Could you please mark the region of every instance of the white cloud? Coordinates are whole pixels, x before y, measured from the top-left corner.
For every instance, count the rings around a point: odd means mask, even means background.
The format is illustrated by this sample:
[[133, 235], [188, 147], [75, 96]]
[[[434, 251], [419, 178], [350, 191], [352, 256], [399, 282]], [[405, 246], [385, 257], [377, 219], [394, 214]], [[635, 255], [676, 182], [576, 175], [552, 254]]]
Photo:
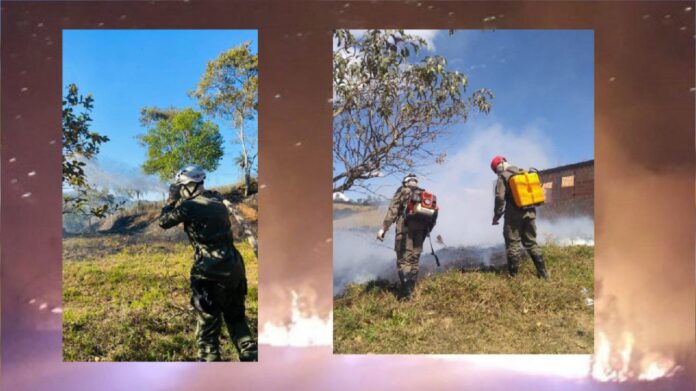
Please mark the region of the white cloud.
[[[434, 43], [436, 37], [447, 30], [433, 30], [417, 29], [412, 30], [404, 30], [407, 34], [416, 36], [421, 38], [425, 40], [428, 45], [427, 50], [432, 51], [436, 50], [436, 47]], [[367, 30], [361, 29], [356, 30], [350, 30], [351, 33], [357, 37], [361, 37]], [[334, 39], [334, 50], [336, 47], [336, 42]]]
[[414, 35], [420, 37], [425, 40], [428, 44], [429, 48], [427, 48], [431, 51], [437, 50], [434, 42], [435, 38], [445, 30], [405, 30], [406, 34]]

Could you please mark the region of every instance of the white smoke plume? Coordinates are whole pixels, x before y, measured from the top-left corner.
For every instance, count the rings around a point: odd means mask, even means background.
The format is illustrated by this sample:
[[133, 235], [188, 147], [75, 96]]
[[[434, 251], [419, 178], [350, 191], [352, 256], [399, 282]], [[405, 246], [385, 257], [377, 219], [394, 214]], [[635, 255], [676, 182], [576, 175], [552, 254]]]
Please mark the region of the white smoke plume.
[[144, 195], [149, 193], [154, 196], [152, 192], [161, 197], [161, 193], [168, 193], [168, 186], [160, 181], [157, 177], [143, 174], [138, 168], [130, 166], [120, 161], [104, 159], [106, 160], [83, 160], [86, 165], [84, 169], [88, 182], [93, 186], [115, 192], [138, 191]]
[[[476, 258], [484, 265], [490, 265], [492, 258], [500, 257], [503, 250], [502, 222], [495, 226], [491, 224], [493, 214], [495, 177], [490, 167], [490, 159], [496, 155], [503, 155], [514, 165], [523, 168], [545, 169], [553, 167], [553, 151], [547, 137], [541, 130], [533, 126], [518, 130], [505, 128], [499, 124], [484, 128], [475, 129], [462, 147], [449, 157], [445, 164], [431, 168], [432, 174], [421, 177], [419, 185], [437, 195], [440, 212], [437, 224], [431, 235], [435, 249], [444, 269], [449, 263], [464, 257]], [[334, 230], [334, 294], [340, 294], [348, 283], [361, 283], [380, 278], [396, 280], [393, 226], [382, 244], [374, 239], [381, 223], [380, 219], [370, 223], [370, 227]], [[568, 218], [551, 221], [537, 220], [538, 239], [541, 244], [551, 242], [561, 245], [594, 243], [594, 223], [590, 217]], [[433, 270], [434, 259], [430, 254], [430, 243], [426, 240], [420, 266], [426, 270]], [[436, 240], [439, 235], [443, 243]]]
[[393, 228], [386, 236], [384, 242], [376, 241], [376, 235], [380, 221], [374, 229], [335, 230], [333, 241], [333, 283], [334, 295], [340, 294], [348, 283], [363, 283], [380, 278], [394, 279], [396, 275], [395, 268], [396, 263], [395, 254], [393, 249], [394, 237]]
[[511, 164], [523, 168], [535, 167], [540, 169], [550, 167], [550, 156], [552, 152], [548, 140], [535, 126], [519, 131], [505, 129], [500, 125], [495, 125], [488, 128], [475, 130], [463, 147], [449, 158], [444, 165], [436, 167], [436, 172], [422, 179], [420, 185], [436, 194], [441, 211], [434, 234], [441, 234], [447, 246], [490, 246], [502, 243], [502, 223], [496, 226], [490, 225], [493, 216], [495, 176], [490, 167], [491, 158], [496, 155], [505, 156]]
[[550, 221], [541, 219], [537, 220], [538, 239], [539, 243], [552, 243], [560, 245], [587, 245], [594, 246], [594, 223], [592, 219], [588, 217], [579, 217], [575, 218], [566, 218]]

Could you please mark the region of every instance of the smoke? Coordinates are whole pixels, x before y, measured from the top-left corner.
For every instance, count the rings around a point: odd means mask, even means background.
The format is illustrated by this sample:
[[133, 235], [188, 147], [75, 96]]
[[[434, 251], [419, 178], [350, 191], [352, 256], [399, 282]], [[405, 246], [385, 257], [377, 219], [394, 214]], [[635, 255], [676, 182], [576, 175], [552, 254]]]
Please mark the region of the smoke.
[[[596, 206], [601, 213], [602, 243], [596, 250], [596, 274], [601, 280], [597, 301], [598, 329], [602, 329], [613, 343], [619, 342], [617, 337], [628, 331], [634, 336], [636, 348], [643, 352], [659, 352], [675, 358], [681, 352], [675, 347], [688, 346], [693, 353], [694, 339], [694, 303], [693, 214], [684, 212], [685, 202], [693, 202], [693, 181], [684, 181], [694, 172], [682, 171], [656, 173], [639, 165], [631, 165], [631, 176], [618, 175], [611, 171], [629, 165], [620, 156], [606, 162], [602, 180], [612, 184], [601, 189], [602, 196]], [[651, 196], [668, 188], [671, 194], [656, 203]], [[681, 364], [693, 365], [693, 356], [687, 360], [675, 360]], [[673, 202], [675, 198], [684, 202]]]
[[579, 217], [575, 218], [563, 218], [551, 221], [542, 219], [537, 219], [538, 240], [540, 244], [551, 243], [561, 245], [594, 245], [594, 221], [588, 217]]
[[153, 176], [143, 174], [138, 168], [130, 166], [122, 162], [108, 159], [96, 160], [86, 160], [82, 160], [86, 165], [84, 169], [88, 182], [93, 186], [104, 189], [108, 189], [113, 192], [139, 191], [143, 196], [149, 193], [155, 193], [160, 194], [168, 192], [168, 187]]
[[393, 248], [394, 238], [393, 228], [386, 236], [384, 242], [377, 241], [376, 236], [380, 221], [376, 225], [374, 229], [369, 228], [334, 231], [333, 248], [334, 259], [333, 266], [333, 283], [334, 295], [340, 294], [349, 283], [363, 283], [380, 278], [393, 280], [396, 276], [395, 268], [396, 262], [395, 253]]
[[[489, 166], [491, 158], [496, 155], [503, 155], [514, 165], [523, 168], [551, 168], [553, 152], [547, 136], [537, 126], [529, 126], [520, 130], [508, 129], [499, 124], [487, 127], [475, 129], [467, 140], [443, 165], [435, 166], [431, 174], [421, 177], [420, 186], [436, 194], [440, 208], [438, 222], [431, 235], [434, 247], [444, 269], [456, 262], [458, 267], [498, 265], [505, 262], [502, 231], [503, 224], [491, 225], [493, 214], [495, 177]], [[380, 278], [394, 281], [396, 277], [393, 227], [382, 244], [374, 239], [382, 220], [375, 220], [368, 227], [334, 230], [334, 295], [339, 294], [346, 285], [352, 283], [362, 283]], [[553, 221], [537, 220], [538, 239], [540, 243], [553, 243], [561, 245], [580, 244], [594, 244], [594, 223], [590, 217], [557, 219]], [[430, 246], [427, 239], [421, 257], [421, 270], [430, 271], [433, 263], [429, 254]]]
[[492, 246], [502, 242], [502, 225], [492, 226], [491, 221], [493, 216], [495, 176], [490, 167], [490, 159], [496, 155], [505, 156], [511, 164], [523, 168], [545, 168], [550, 166], [551, 147], [544, 134], [537, 127], [529, 127], [520, 131], [508, 130], [497, 124], [489, 127], [475, 130], [466, 144], [449, 158], [445, 164], [436, 167], [436, 172], [422, 179], [420, 185], [436, 194], [441, 211], [434, 234], [441, 234], [447, 246]]

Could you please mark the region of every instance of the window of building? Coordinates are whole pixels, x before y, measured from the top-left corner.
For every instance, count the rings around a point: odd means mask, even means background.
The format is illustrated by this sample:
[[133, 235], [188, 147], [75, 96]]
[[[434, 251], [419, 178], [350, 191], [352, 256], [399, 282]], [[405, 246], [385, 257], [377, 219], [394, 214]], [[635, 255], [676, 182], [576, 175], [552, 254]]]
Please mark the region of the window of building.
[[545, 204], [546, 203], [551, 203], [552, 201], [552, 194], [553, 182], [546, 182], [542, 184], [542, 189], [544, 193]]
[[561, 187], [563, 188], [568, 187], [574, 187], [574, 175], [570, 175], [572, 176], [566, 176], [562, 177], [561, 183]]

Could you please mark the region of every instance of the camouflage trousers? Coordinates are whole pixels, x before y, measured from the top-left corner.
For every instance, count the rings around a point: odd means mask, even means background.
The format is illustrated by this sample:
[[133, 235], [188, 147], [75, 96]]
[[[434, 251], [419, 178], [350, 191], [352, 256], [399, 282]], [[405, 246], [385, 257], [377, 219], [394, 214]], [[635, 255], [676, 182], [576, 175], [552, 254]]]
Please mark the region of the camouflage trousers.
[[504, 239], [505, 239], [506, 254], [509, 267], [517, 268], [524, 256], [524, 249], [528, 253], [530, 257], [534, 258], [542, 255], [541, 251], [536, 240], [536, 229], [535, 218], [524, 218], [520, 216], [505, 216], [505, 220], [503, 230]]
[[397, 232], [395, 242], [395, 249], [397, 256], [397, 269], [405, 276], [414, 280], [417, 277], [419, 269], [419, 262], [420, 256], [423, 250], [423, 244], [427, 235], [427, 229], [418, 225], [406, 225], [401, 232]]
[[223, 319], [227, 326], [229, 334], [238, 352], [241, 361], [256, 361], [257, 347], [247, 324], [245, 314], [245, 299], [247, 291], [246, 279], [244, 277], [239, 283], [234, 284], [197, 278], [192, 276], [191, 281], [192, 296], [191, 303], [194, 307], [197, 319], [196, 336], [198, 348], [198, 361], [220, 361], [220, 337]]

